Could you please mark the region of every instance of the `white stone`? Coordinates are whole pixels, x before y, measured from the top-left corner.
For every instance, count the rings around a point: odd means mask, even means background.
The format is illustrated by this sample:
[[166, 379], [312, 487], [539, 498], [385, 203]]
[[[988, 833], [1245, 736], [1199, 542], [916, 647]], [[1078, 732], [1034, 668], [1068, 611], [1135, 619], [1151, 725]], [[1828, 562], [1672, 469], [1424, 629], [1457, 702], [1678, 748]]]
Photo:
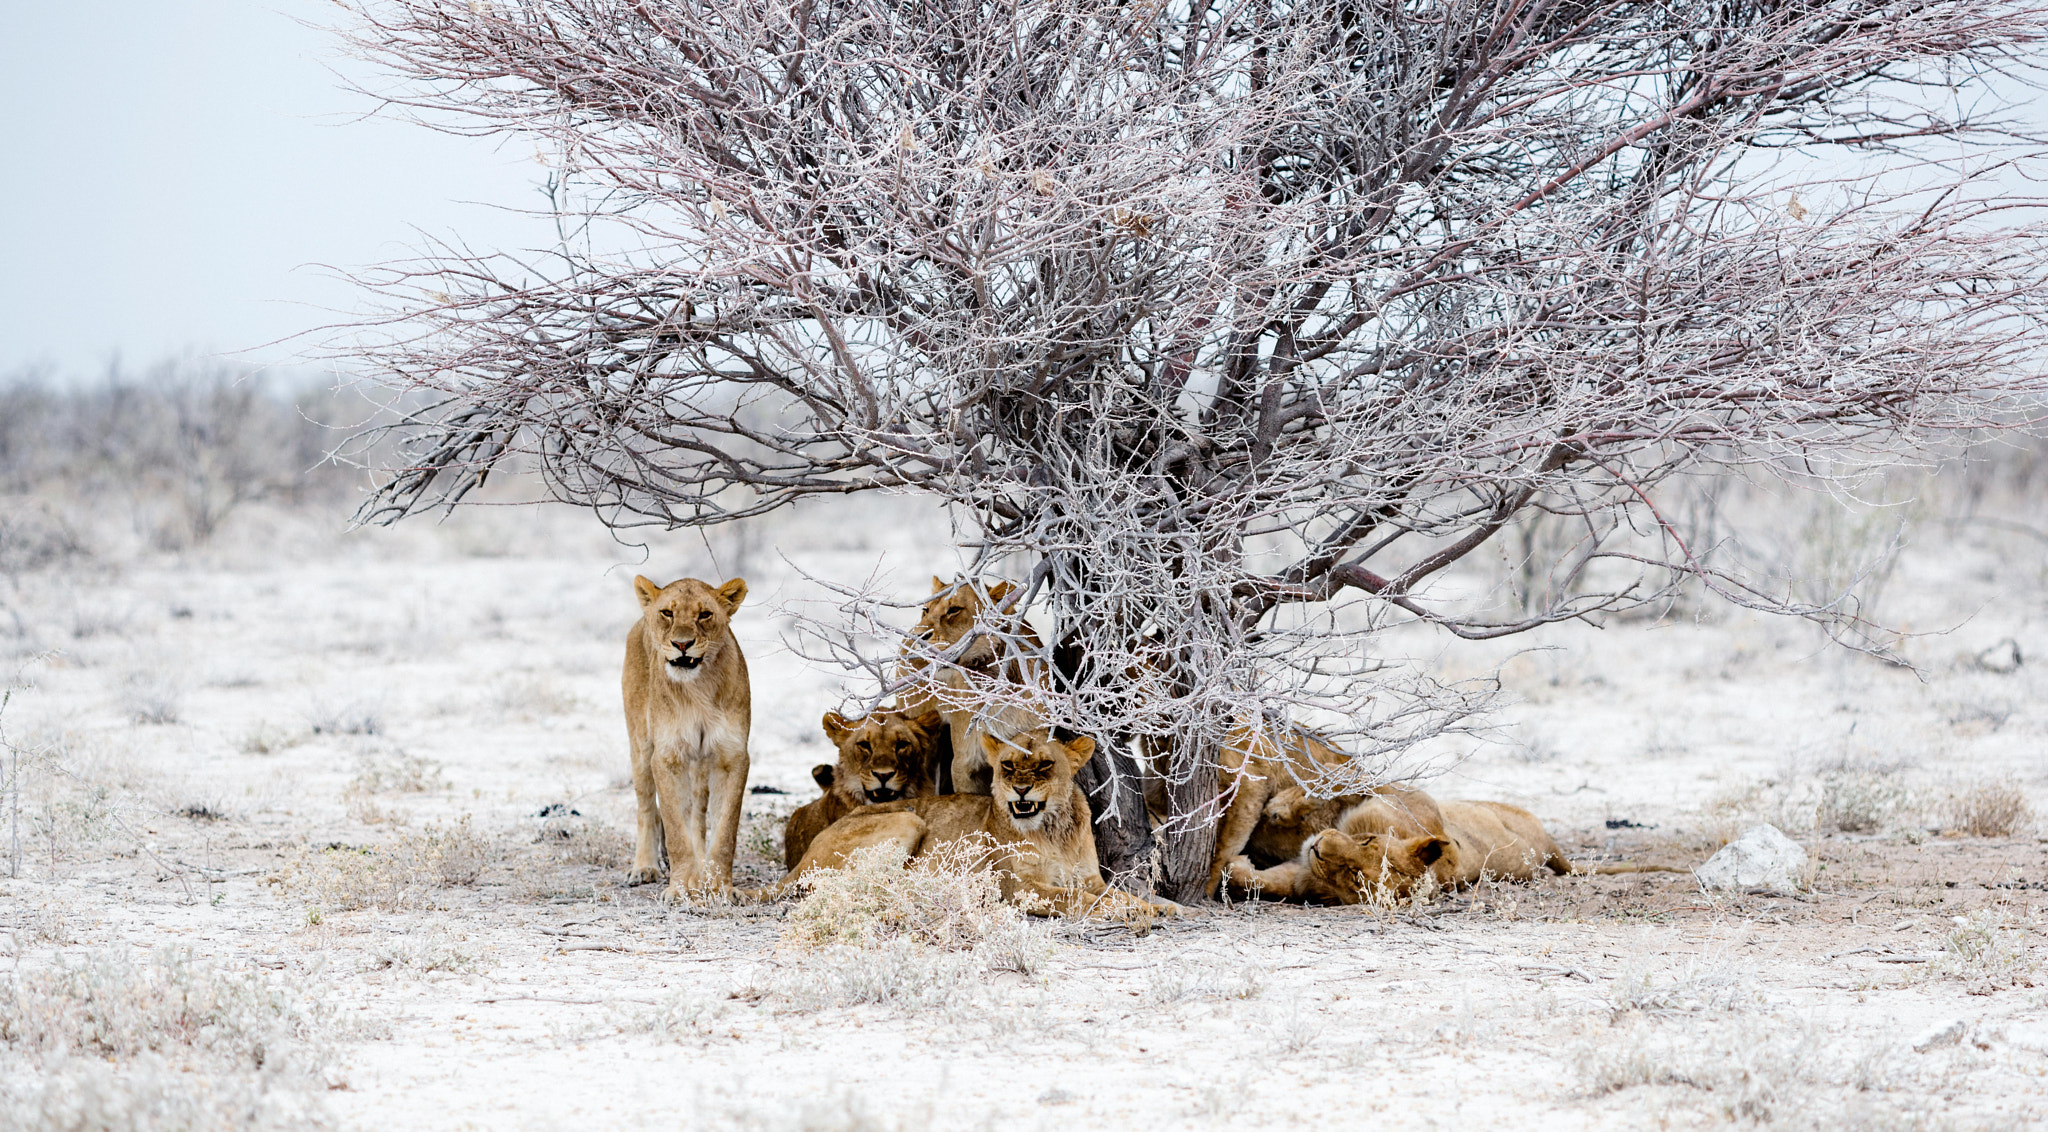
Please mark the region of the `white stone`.
[[1694, 872], [1698, 880], [1706, 889], [1741, 891], [1760, 889], [1787, 895], [1796, 893], [1808, 859], [1805, 851], [1775, 827], [1765, 824], [1753, 828], [1723, 847]]
[[1965, 1034], [1966, 1026], [1962, 1020], [1954, 1020], [1930, 1029], [1913, 1042], [1912, 1047], [1915, 1051], [1924, 1053], [1935, 1048], [1958, 1044]]

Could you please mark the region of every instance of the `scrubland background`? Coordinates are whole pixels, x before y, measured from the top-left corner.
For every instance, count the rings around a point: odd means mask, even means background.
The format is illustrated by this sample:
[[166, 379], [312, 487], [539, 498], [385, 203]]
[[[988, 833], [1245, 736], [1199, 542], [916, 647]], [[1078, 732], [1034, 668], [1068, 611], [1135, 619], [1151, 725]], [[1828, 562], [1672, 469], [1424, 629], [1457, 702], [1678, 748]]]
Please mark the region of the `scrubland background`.
[[[539, 487], [512, 475], [481, 506], [388, 529], [348, 530], [362, 474], [320, 462], [372, 400], [188, 361], [98, 382], [0, 384], [0, 950], [0, 1128], [557, 1127], [800, 1129], [1289, 1127], [1343, 1121], [1423, 1127], [2033, 1127], [2048, 1119], [2048, 977], [2041, 969], [2048, 856], [2048, 446], [1986, 439], [1962, 457], [1869, 479], [1849, 498], [1796, 491], [1764, 476], [1720, 485], [1702, 529], [1747, 532], [1737, 553], [1820, 602], [1852, 589], [1906, 666], [1836, 647], [1808, 624], [1753, 616], [1693, 591], [1649, 615], [1474, 646], [1408, 627], [1360, 644], [1456, 677], [1498, 674], [1506, 693], [1490, 734], [1420, 748], [1399, 768], [1441, 797], [1501, 798], [1533, 809], [1577, 858], [1694, 864], [1756, 822], [1776, 823], [1814, 854], [1810, 890], [1795, 898], [1703, 894], [1685, 874], [1574, 878], [1484, 889], [1420, 906], [1320, 910], [1241, 905], [1146, 930], [1019, 921], [974, 876], [941, 866], [906, 881], [884, 861], [833, 880], [799, 905], [672, 908], [621, 882], [633, 809], [616, 680], [635, 576], [747, 577], [752, 592], [736, 623], [756, 692], [743, 883], [776, 877], [780, 818], [814, 793], [808, 768], [832, 757], [817, 723], [850, 689], [790, 648], [800, 618], [830, 603], [811, 578], [880, 580], [908, 601], [958, 567], [947, 516], [908, 496], [822, 502], [716, 532], [610, 534], [584, 511], [515, 505]], [[1559, 529], [1534, 522], [1442, 585], [1437, 599], [1509, 607], [1545, 583], [1525, 563]]]

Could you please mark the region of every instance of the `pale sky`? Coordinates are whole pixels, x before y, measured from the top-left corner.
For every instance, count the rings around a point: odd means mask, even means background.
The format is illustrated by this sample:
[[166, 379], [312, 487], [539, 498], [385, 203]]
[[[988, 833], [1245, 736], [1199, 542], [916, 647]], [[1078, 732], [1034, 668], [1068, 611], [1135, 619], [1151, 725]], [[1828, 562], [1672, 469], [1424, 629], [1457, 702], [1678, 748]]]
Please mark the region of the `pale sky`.
[[350, 270], [406, 257], [429, 235], [459, 235], [477, 248], [521, 248], [548, 243], [549, 227], [503, 210], [535, 207], [543, 171], [527, 147], [450, 137], [390, 116], [362, 117], [376, 108], [332, 72], [369, 76], [322, 27], [344, 17], [335, 5], [318, 0], [8, 0], [0, 12], [0, 378], [35, 365], [72, 377], [97, 375], [116, 354], [131, 369], [176, 352], [233, 353], [253, 363], [285, 364], [312, 351], [311, 342], [267, 343], [348, 317], [365, 303], [361, 293], [319, 264]]

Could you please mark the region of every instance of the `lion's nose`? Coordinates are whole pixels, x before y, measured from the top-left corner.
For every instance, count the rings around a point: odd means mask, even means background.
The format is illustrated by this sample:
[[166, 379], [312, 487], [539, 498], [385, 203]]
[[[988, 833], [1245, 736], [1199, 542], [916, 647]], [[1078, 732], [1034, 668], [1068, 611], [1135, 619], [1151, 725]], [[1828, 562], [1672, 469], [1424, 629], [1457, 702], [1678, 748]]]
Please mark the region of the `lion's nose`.
[[885, 771], [877, 770], [875, 774], [878, 785], [885, 787], [894, 773], [893, 771]]
[[694, 645], [694, 639], [686, 640], [672, 640], [672, 644], [675, 648], [686, 650]]

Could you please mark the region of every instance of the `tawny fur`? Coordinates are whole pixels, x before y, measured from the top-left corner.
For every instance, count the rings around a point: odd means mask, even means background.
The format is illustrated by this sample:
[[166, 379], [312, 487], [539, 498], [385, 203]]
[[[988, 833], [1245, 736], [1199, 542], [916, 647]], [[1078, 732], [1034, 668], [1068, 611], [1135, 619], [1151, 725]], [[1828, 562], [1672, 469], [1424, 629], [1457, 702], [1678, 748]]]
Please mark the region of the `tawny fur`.
[[1226, 869], [1240, 856], [1269, 865], [1296, 859], [1309, 835], [1335, 827], [1347, 818], [1416, 834], [1442, 832], [1442, 821], [1433, 799], [1424, 792], [1397, 784], [1383, 784], [1368, 793], [1314, 799], [1300, 784], [1292, 767], [1336, 766], [1348, 756], [1308, 733], [1295, 728], [1278, 734], [1242, 726], [1232, 732], [1220, 754], [1220, 789], [1231, 796], [1219, 824], [1207, 892], [1218, 893]]
[[933, 593], [906, 642], [902, 671], [907, 675], [925, 670], [932, 663], [915, 653], [943, 652], [955, 646], [978, 627], [984, 632], [956, 659], [905, 692], [902, 698], [905, 711], [938, 710], [948, 724], [944, 744], [951, 751], [947, 777], [954, 792], [986, 795], [992, 790], [990, 768], [983, 754], [981, 738], [990, 734], [1001, 740], [1046, 728], [1045, 721], [1030, 704], [1041, 694], [1046, 680], [1043, 662], [1037, 656], [1005, 657], [996, 632], [1036, 652], [1043, 644], [1019, 615], [999, 611], [1004, 600], [1014, 592], [1014, 584], [1002, 580], [986, 587], [965, 578], [952, 583], [933, 576]]
[[1259, 891], [1271, 897], [1334, 904], [1356, 904], [1378, 893], [1396, 899], [1407, 898], [1428, 874], [1435, 874], [1436, 884], [1447, 889], [1465, 889], [1484, 879], [1530, 882], [1542, 869], [1560, 875], [1591, 873], [1606, 874], [1686, 870], [1664, 865], [1606, 865], [1585, 869], [1574, 866], [1531, 812], [1504, 803], [1458, 801], [1438, 803], [1444, 835], [1366, 832], [1369, 823], [1357, 823], [1358, 836], [1340, 826], [1311, 837], [1294, 860], [1259, 870], [1246, 858], [1236, 858], [1227, 869], [1227, 878], [1234, 890]]
[[666, 851], [670, 899], [691, 895], [730, 896], [732, 868], [748, 772], [751, 692], [745, 660], [729, 622], [746, 595], [746, 583], [737, 577], [716, 588], [692, 578], [662, 586], [638, 576], [633, 581], [643, 615], [627, 635], [622, 686], [638, 812], [637, 846], [630, 879], [633, 884], [658, 881], [663, 847]]
[[784, 830], [784, 868], [794, 869], [813, 839], [831, 824], [860, 806], [935, 795], [933, 753], [944, 722], [935, 710], [913, 718], [900, 711], [878, 711], [857, 722], [849, 722], [835, 712], [826, 712], [821, 725], [838, 750], [837, 763], [814, 769], [813, 776], [825, 790], [822, 796], [791, 813]]
[[986, 864], [996, 872], [1004, 899], [1033, 914], [1070, 916], [1103, 915], [1140, 919], [1176, 910], [1171, 904], [1155, 904], [1107, 886], [1101, 878], [1088, 805], [1072, 775], [1093, 754], [1094, 743], [1085, 737], [1062, 743], [1043, 732], [1018, 738], [1022, 746], [983, 736], [983, 751], [992, 768], [993, 794], [928, 797], [865, 807], [837, 821], [813, 840], [800, 862], [781, 883], [761, 895], [778, 897], [814, 868], [840, 867], [850, 853], [881, 844], [895, 843], [910, 859], [959, 843], [985, 849]]

